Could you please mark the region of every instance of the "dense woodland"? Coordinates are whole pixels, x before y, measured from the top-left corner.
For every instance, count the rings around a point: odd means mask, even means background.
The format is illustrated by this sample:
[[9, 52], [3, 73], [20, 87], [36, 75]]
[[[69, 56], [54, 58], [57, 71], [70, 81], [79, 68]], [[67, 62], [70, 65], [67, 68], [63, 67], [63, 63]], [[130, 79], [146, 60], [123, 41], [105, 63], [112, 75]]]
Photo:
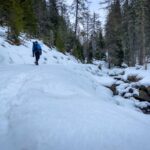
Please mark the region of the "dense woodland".
[[108, 11], [105, 27], [103, 30], [99, 18], [100, 14], [95, 13], [91, 13], [89, 9], [90, 2], [86, 0], [74, 0], [71, 6], [68, 6], [64, 0], [6, 0], [0, 0], [0, 26], [8, 26], [7, 39], [12, 42], [16, 44], [20, 44], [19, 35], [23, 32], [27, 34], [27, 37], [35, 37], [41, 39], [48, 45], [52, 47], [56, 46], [60, 52], [69, 52], [85, 63], [89, 63], [94, 59], [102, 59], [108, 61], [110, 67], [115, 65], [121, 67], [123, 63], [127, 64], [129, 66], [135, 66], [135, 64], [145, 65], [145, 69], [150, 55], [150, 0], [107, 0], [103, 1], [99, 0], [100, 4], [99, 7], [102, 9], [107, 9]]

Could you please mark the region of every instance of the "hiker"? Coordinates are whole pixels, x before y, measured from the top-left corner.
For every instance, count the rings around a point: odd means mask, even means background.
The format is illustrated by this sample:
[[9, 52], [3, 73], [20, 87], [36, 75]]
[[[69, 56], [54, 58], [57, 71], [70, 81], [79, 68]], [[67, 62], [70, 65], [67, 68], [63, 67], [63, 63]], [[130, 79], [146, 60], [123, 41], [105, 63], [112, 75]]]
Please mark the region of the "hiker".
[[34, 42], [33, 43], [33, 49], [32, 47], [33, 54], [33, 58], [35, 55], [35, 64], [38, 65], [38, 62], [40, 58], [40, 55], [42, 55], [42, 50], [40, 44], [36, 41]]

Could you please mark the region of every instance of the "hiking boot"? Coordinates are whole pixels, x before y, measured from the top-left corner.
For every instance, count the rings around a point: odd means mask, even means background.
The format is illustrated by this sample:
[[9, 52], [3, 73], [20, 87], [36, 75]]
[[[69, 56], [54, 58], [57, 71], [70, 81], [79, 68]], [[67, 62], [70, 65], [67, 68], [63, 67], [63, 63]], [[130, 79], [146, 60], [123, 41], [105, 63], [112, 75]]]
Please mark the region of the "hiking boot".
[[35, 65], [39, 65], [38, 62], [35, 62]]

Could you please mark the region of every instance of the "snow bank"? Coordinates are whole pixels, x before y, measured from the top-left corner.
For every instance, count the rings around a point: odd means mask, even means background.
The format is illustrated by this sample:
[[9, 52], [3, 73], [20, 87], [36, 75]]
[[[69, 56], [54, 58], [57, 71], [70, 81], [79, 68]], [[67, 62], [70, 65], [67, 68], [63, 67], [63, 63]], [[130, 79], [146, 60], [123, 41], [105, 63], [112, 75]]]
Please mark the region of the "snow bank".
[[59, 64], [57, 63], [63, 64], [78, 63], [78, 61], [72, 56], [68, 54], [65, 55], [59, 52], [55, 49], [51, 49], [42, 42], [37, 39], [24, 39], [25, 35], [23, 35], [19, 38], [22, 40], [22, 45], [18, 46], [9, 44], [6, 40], [6, 34], [7, 28], [2, 28], [1, 26], [0, 31], [0, 64], [32, 64], [34, 63], [34, 59], [32, 56], [32, 42], [34, 41], [38, 41], [42, 47], [43, 53], [41, 57], [40, 62], [42, 64]]
[[142, 68], [137, 70], [135, 67], [129, 67], [131, 68], [127, 68], [125, 71], [124, 79], [126, 80], [128, 76], [133, 75], [134, 75], [141, 78], [140, 82], [139, 80], [139, 85], [141, 85], [150, 86], [150, 69], [146, 70], [145, 70]]

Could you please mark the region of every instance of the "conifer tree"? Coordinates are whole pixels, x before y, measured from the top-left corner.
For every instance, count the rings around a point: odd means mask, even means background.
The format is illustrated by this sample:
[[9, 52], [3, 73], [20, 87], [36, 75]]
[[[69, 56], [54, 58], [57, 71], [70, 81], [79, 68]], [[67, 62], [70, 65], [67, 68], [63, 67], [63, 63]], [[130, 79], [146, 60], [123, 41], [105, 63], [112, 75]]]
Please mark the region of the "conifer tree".
[[26, 1], [21, 1], [21, 6], [23, 10], [23, 18], [24, 28], [24, 32], [28, 33], [30, 35], [35, 35], [37, 30], [37, 26], [36, 21], [35, 14], [33, 10], [33, 1], [31, 0], [24, 0]]
[[8, 25], [8, 20], [10, 5], [10, 0], [6, 1], [2, 0], [0, 0], [0, 25]]
[[111, 5], [111, 6], [109, 10], [109, 14], [107, 19], [106, 28], [106, 43], [109, 55], [109, 63], [114, 65], [121, 66], [121, 63], [122, 65], [124, 54], [123, 56], [122, 41], [122, 17], [120, 4], [120, 0], [115, 0]]
[[17, 44], [19, 44], [19, 40], [18, 37], [21, 31], [23, 31], [23, 25], [24, 27], [23, 20], [23, 11], [20, 4], [21, 3], [20, 0], [10, 0], [8, 13], [9, 14], [8, 17], [8, 26], [10, 27], [10, 31], [8, 35], [8, 37], [9, 39], [14, 41]]

